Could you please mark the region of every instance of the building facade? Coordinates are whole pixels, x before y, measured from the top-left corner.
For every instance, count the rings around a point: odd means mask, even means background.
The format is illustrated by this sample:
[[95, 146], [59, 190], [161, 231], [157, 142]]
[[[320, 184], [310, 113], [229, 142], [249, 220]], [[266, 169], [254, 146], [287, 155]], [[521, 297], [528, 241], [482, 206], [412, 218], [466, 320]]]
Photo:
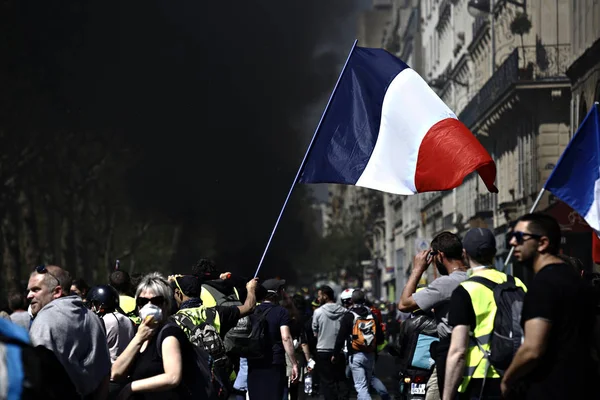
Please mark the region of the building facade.
[[[389, 14], [379, 26], [381, 33], [381, 46], [402, 59], [422, 76], [482, 143], [496, 161], [498, 194], [489, 193], [477, 174], [472, 174], [456, 189], [441, 193], [426, 193], [413, 196], [383, 195], [383, 227], [377, 236], [373, 263], [386, 271], [381, 276], [379, 294], [396, 301], [411, 271], [414, 254], [429, 244], [434, 235], [447, 230], [462, 235], [471, 227], [488, 227], [497, 235], [497, 267], [502, 270], [509, 250], [504, 237], [511, 224], [520, 216], [528, 212], [579, 122], [594, 101], [598, 101], [600, 94], [600, 19], [600, 1], [559, 0], [551, 2], [539, 0], [494, 1], [494, 10], [472, 10], [468, 0], [391, 1], [386, 10]], [[541, 197], [537, 210], [547, 210], [555, 205], [551, 195]], [[423, 281], [430, 281], [437, 276], [432, 267]], [[526, 278], [524, 271], [516, 264], [513, 273]]]

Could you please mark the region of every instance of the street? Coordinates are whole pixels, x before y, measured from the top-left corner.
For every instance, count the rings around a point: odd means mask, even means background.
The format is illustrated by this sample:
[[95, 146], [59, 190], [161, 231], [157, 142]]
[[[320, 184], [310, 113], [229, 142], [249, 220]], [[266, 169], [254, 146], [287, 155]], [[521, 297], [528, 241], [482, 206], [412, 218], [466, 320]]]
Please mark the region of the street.
[[[380, 353], [376, 366], [375, 375], [382, 380], [388, 391], [392, 399], [395, 399], [398, 392], [398, 383], [394, 374], [396, 369], [394, 360], [392, 356], [386, 353]], [[321, 400], [325, 398], [322, 396], [306, 396], [303, 391], [303, 384], [300, 389], [299, 400], [307, 399]], [[356, 393], [352, 386], [351, 391], [350, 399], [356, 399]], [[372, 393], [373, 399], [377, 399], [380, 397], [376, 394]], [[231, 395], [230, 400], [235, 400], [235, 397]]]

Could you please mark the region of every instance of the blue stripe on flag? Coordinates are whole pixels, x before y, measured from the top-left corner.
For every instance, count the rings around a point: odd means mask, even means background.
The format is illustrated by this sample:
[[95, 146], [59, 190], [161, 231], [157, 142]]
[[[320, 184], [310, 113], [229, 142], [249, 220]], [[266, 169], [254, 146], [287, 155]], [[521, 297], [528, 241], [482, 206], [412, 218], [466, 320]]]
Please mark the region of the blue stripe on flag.
[[600, 132], [598, 107], [596, 103], [586, 117], [554, 168], [544, 187], [575, 210], [584, 218], [594, 201], [595, 182], [600, 178]]
[[406, 64], [385, 50], [356, 47], [352, 54], [317, 135], [299, 181], [305, 183], [316, 183], [333, 182], [347, 184], [355, 184], [366, 167], [377, 141], [381, 119], [382, 106], [386, 91], [393, 79], [403, 70], [409, 68]]

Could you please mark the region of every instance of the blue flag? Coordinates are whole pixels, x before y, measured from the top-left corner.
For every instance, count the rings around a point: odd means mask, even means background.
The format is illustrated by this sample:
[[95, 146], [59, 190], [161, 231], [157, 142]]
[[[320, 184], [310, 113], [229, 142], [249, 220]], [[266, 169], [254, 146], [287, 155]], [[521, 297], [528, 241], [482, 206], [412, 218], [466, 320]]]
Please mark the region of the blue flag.
[[595, 232], [600, 232], [600, 125], [598, 103], [595, 103], [587, 115], [563, 153], [547, 181], [544, 188], [552, 193], [581, 215]]

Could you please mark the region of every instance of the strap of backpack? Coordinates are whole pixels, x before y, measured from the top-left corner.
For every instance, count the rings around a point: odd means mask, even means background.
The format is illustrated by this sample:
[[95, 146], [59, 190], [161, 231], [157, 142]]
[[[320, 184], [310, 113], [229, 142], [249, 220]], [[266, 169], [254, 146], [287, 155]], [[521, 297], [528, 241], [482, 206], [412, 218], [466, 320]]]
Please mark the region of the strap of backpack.
[[469, 281], [472, 281], [480, 284], [488, 288], [493, 291], [494, 289], [497, 285], [497, 283], [490, 280], [481, 276], [474, 276], [470, 278], [469, 277]]
[[188, 316], [184, 315], [178, 318], [177, 317], [177, 321], [183, 325], [184, 327], [190, 331], [190, 333], [194, 330], [196, 326], [193, 322]]
[[206, 318], [205, 320], [206, 324], [213, 325], [214, 327], [214, 320], [215, 322], [217, 312], [215, 308], [208, 308], [205, 310]]

